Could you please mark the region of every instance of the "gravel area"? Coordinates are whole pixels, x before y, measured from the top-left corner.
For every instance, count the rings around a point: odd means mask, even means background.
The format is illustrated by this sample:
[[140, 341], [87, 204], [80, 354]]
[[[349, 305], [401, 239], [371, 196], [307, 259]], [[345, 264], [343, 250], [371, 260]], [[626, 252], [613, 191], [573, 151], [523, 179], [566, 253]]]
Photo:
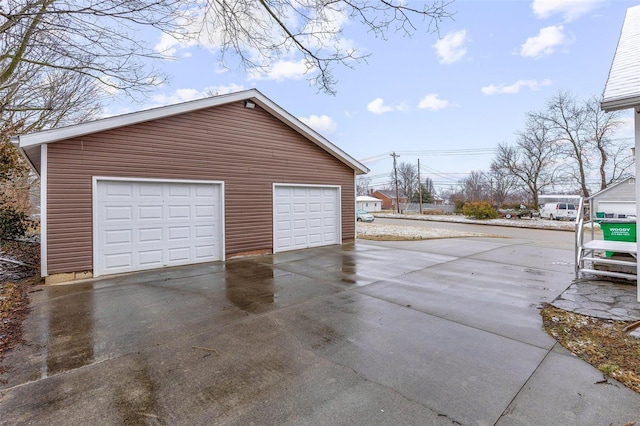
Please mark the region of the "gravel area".
[[489, 234], [457, 231], [444, 229], [436, 229], [420, 227], [394, 225], [374, 223], [364, 223], [358, 222], [357, 227], [358, 238], [369, 239], [383, 238], [383, 237], [406, 240], [419, 239], [459, 238], [460, 237], [487, 237], [492, 236]]
[[[420, 227], [383, 224], [374, 222], [372, 223], [357, 222], [357, 230], [358, 238], [369, 239], [426, 239], [472, 237], [490, 237], [494, 235], [486, 233], [466, 232], [442, 229], [435, 229]], [[427, 221], [467, 223], [486, 225], [541, 229], [562, 230], [575, 232], [575, 221], [555, 221], [537, 218], [509, 219], [504, 218], [484, 220], [475, 220], [459, 215], [428, 215], [375, 213], [375, 218], [394, 218]]]

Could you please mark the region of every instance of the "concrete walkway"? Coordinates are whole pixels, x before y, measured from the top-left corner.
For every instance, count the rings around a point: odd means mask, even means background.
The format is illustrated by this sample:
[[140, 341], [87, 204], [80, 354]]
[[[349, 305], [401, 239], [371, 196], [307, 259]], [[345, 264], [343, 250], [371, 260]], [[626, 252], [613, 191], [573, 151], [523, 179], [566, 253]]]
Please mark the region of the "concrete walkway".
[[284, 253], [116, 277], [44, 289], [32, 294], [32, 312], [25, 325], [26, 344], [8, 356], [10, 371], [0, 377], [0, 424], [124, 424], [431, 425], [553, 425], [558, 424], [619, 425], [640, 420], [640, 396], [617, 382], [599, 385], [603, 374], [563, 349], [543, 329], [538, 307], [557, 298], [572, 283], [573, 246], [520, 239], [472, 238], [405, 242], [369, 242]]
[[631, 284], [604, 280], [592, 280], [586, 279], [575, 282], [552, 302], [553, 306], [569, 311], [598, 318], [622, 321], [640, 321], [640, 304], [637, 300], [636, 286]]

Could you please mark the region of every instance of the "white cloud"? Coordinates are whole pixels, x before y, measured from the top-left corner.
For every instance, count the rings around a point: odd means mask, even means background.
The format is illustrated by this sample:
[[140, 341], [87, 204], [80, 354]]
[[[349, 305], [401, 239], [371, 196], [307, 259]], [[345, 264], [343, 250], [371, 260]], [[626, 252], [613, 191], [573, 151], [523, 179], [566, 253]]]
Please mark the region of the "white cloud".
[[407, 108], [403, 103], [392, 106], [385, 105], [382, 98], [377, 98], [369, 103], [367, 106], [367, 110], [373, 114], [380, 115], [388, 112], [397, 111], [403, 111]]
[[428, 109], [434, 111], [438, 110], [443, 109], [451, 105], [450, 101], [439, 99], [439, 94], [428, 94], [418, 103], [418, 108], [423, 109]]
[[232, 83], [223, 87], [222, 85], [216, 86], [211, 86], [204, 89], [203, 92], [208, 96], [224, 95], [225, 94], [241, 91], [247, 89], [242, 85]]
[[594, 10], [605, 3], [606, 0], [533, 0], [531, 6], [532, 10], [536, 17], [543, 19], [548, 18], [554, 15], [558, 14], [562, 15], [565, 22], [570, 22]]
[[250, 70], [250, 78], [256, 80], [268, 80], [283, 81], [289, 79], [294, 79], [296, 80], [301, 79], [310, 71], [304, 59], [296, 62], [290, 61], [280, 61], [270, 66], [265, 70]]
[[466, 54], [467, 50], [464, 44], [466, 40], [466, 30], [461, 30], [456, 32], [447, 34], [446, 36], [439, 40], [433, 45], [439, 58], [439, 62], [445, 64], [450, 64], [461, 60]]
[[175, 90], [173, 93], [167, 94], [159, 94], [152, 97], [153, 104], [147, 106], [143, 109], [152, 108], [186, 102], [207, 97], [226, 94], [244, 90], [244, 86], [233, 83], [225, 86], [213, 86], [207, 87], [201, 90], [190, 88], [184, 88]]
[[538, 80], [519, 80], [512, 84], [489, 85], [481, 88], [482, 93], [486, 95], [503, 94], [515, 94], [519, 93], [521, 89], [526, 87], [533, 91], [537, 90], [542, 87], [550, 86], [552, 82], [550, 79], [546, 79], [539, 82]]
[[334, 120], [330, 117], [326, 115], [316, 116], [317, 115], [312, 115], [308, 117], [299, 117], [300, 121], [301, 121], [318, 132], [326, 135], [334, 133], [337, 129], [337, 125]]
[[537, 36], [528, 38], [526, 42], [522, 44], [520, 54], [525, 57], [539, 58], [543, 56], [552, 54], [558, 46], [569, 43], [568, 39], [564, 33], [564, 27], [561, 25], [555, 25], [553, 26], [545, 27], [540, 30]]

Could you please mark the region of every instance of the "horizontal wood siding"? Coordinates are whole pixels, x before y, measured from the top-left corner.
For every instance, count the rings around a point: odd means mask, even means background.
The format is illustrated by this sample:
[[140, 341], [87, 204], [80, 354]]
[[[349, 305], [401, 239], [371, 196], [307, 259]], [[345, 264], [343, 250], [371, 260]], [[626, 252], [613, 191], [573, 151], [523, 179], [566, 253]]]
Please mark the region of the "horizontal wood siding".
[[225, 213], [226, 255], [272, 248], [272, 183], [287, 183], [340, 185], [342, 193], [342, 239], [347, 242], [355, 238], [354, 174], [353, 170], [257, 106], [254, 110], [244, 109], [242, 101], [217, 107], [98, 133], [84, 137], [50, 144], [48, 150], [48, 274], [92, 270], [92, 176], [101, 176], [171, 179], [217, 180], [225, 182]]

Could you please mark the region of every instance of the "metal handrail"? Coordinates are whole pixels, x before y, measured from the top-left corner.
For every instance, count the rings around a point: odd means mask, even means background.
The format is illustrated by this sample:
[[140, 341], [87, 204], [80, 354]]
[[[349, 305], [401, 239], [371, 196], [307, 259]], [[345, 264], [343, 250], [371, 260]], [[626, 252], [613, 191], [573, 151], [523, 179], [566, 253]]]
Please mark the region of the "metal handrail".
[[583, 235], [584, 231], [584, 199], [582, 196], [579, 201], [578, 216], [576, 220], [575, 237], [575, 259], [574, 263], [575, 267], [575, 279], [577, 280], [579, 277], [579, 270], [583, 268], [582, 252], [582, 248], [584, 237]]

